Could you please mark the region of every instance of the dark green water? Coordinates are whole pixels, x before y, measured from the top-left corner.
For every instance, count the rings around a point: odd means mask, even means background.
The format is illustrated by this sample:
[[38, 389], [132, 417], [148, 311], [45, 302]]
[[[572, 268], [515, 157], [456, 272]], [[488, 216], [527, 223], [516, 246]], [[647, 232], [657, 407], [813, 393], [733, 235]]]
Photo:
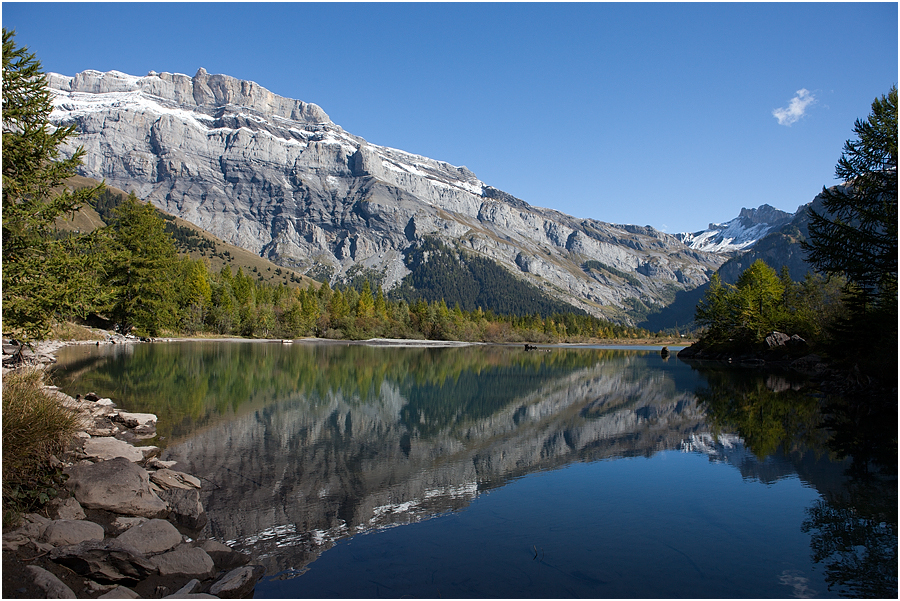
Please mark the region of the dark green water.
[[255, 597], [445, 597], [740, 598], [872, 596], [896, 597], [896, 455], [886, 477], [868, 450], [865, 462], [836, 454], [832, 431], [821, 428], [823, 398], [800, 392], [800, 382], [781, 376], [696, 368], [652, 350], [557, 348], [525, 353], [520, 347], [404, 348], [354, 345], [195, 342], [109, 347], [71, 347], [62, 351], [56, 381], [70, 395], [94, 391], [130, 411], [157, 413], [164, 456], [204, 481], [203, 500], [210, 519], [206, 534], [252, 553], [269, 570]]

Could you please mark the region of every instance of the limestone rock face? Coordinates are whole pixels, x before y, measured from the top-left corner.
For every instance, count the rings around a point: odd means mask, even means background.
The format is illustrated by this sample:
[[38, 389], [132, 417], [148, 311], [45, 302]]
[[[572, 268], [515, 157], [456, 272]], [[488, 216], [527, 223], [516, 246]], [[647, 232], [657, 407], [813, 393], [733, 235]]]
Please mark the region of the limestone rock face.
[[[386, 291], [408, 274], [402, 254], [427, 234], [492, 260], [555, 297], [597, 315], [628, 323], [631, 319], [622, 310], [634, 299], [648, 305], [667, 303], [677, 290], [689, 290], [703, 284], [727, 256], [690, 249], [676, 237], [645, 227], [615, 225], [532, 206], [479, 180], [470, 170], [440, 161], [369, 143], [334, 124], [319, 106], [278, 96], [255, 83], [199, 70], [194, 76], [153, 72], [141, 78], [117, 72], [86, 71], [71, 77], [49, 73], [46, 80], [54, 95], [53, 122], [78, 126], [66, 152], [83, 145], [85, 153], [81, 174], [136, 193], [161, 209], [200, 226], [220, 238], [299, 271], [330, 269], [334, 282], [354, 267], [381, 273]], [[584, 269], [590, 260], [610, 267], [608, 272]]]

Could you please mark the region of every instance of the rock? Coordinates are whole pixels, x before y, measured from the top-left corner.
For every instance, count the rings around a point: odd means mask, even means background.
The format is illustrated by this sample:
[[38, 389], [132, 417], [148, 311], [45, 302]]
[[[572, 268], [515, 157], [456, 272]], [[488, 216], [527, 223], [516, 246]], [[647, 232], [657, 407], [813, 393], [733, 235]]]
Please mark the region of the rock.
[[53, 574], [45, 569], [38, 566], [30, 565], [25, 568], [32, 574], [35, 585], [44, 591], [48, 599], [70, 598], [75, 600], [76, 596], [73, 591]]
[[769, 349], [771, 349], [783, 346], [792, 338], [786, 334], [780, 332], [774, 331], [765, 338], [765, 342]]
[[184, 544], [169, 552], [151, 557], [150, 561], [162, 576], [184, 576], [204, 579], [209, 578], [215, 573], [214, 563], [207, 553], [200, 548]]
[[88, 392], [88, 393], [84, 395], [84, 399], [88, 401], [92, 401], [96, 402], [96, 401], [100, 400], [100, 397], [94, 392]]
[[129, 529], [148, 521], [148, 518], [142, 517], [137, 517], [117, 516], [111, 523], [111, 527], [119, 534]]
[[168, 518], [178, 524], [192, 530], [200, 530], [206, 525], [208, 518], [200, 500], [199, 490], [195, 489], [173, 488], [159, 491], [158, 496], [168, 505], [170, 512]]
[[183, 542], [181, 533], [169, 521], [160, 519], [153, 519], [128, 529], [117, 537], [119, 541], [130, 545], [146, 556], [171, 550]]
[[119, 411], [116, 417], [112, 418], [130, 428], [134, 428], [140, 426], [150, 426], [155, 427], [157, 422], [157, 416], [149, 413], [132, 413]]
[[38, 540], [40, 536], [45, 528], [52, 520], [38, 514], [30, 513], [23, 516], [23, 523], [15, 532], [21, 533], [21, 534], [30, 539]]
[[41, 541], [57, 547], [80, 544], [81, 542], [94, 540], [99, 541], [103, 540], [105, 532], [102, 526], [91, 521], [62, 519], [50, 522], [45, 528], [40, 538]]
[[29, 543], [31, 539], [18, 530], [2, 534], [2, 551], [16, 551], [21, 547]]
[[87, 433], [92, 437], [111, 437], [121, 431], [117, 426], [113, 425], [107, 420], [103, 419], [104, 420], [98, 420], [93, 423], [89, 424], [86, 428]]
[[69, 477], [68, 485], [76, 498], [83, 507], [94, 509], [103, 509], [119, 514], [152, 518], [165, 517], [169, 510], [167, 504], [150, 489], [149, 476], [144, 469], [125, 458], [119, 457], [88, 466], [74, 466], [65, 470]]
[[211, 586], [209, 590], [210, 594], [214, 595], [220, 598], [242, 598], [250, 596], [260, 578], [264, 575], [265, 570], [262, 566], [256, 565], [237, 568], [229, 572]]
[[150, 480], [164, 489], [180, 488], [184, 489], [201, 488], [201, 481], [195, 477], [188, 474], [167, 469], [161, 469], [150, 473]]
[[48, 514], [55, 519], [64, 520], [81, 520], [85, 518], [85, 514], [82, 507], [75, 498], [70, 497], [65, 499], [55, 498], [47, 506]]
[[187, 583], [180, 589], [172, 595], [185, 595], [192, 594], [196, 593], [200, 591], [201, 585], [200, 581], [196, 579], [192, 579]]
[[89, 439], [84, 442], [84, 452], [88, 457], [100, 460], [105, 461], [119, 457], [123, 457], [128, 460], [134, 462], [140, 462], [146, 457], [139, 447], [135, 447], [125, 442], [110, 436], [104, 436]]
[[213, 560], [216, 566], [220, 570], [230, 570], [247, 564], [250, 560], [250, 556], [232, 549], [226, 545], [214, 540], [207, 540], [201, 546]]
[[157, 567], [142, 554], [131, 546], [114, 539], [107, 539], [103, 541], [91, 541], [55, 549], [50, 552], [50, 559], [71, 569], [75, 572], [96, 581], [114, 583], [127, 582], [136, 583], [158, 572]]
[[126, 587], [120, 585], [105, 593], [96, 598], [103, 599], [135, 599], [140, 597], [136, 592]]
[[807, 341], [798, 335], [795, 334], [790, 337], [786, 344], [790, 346], [797, 347], [807, 346]]

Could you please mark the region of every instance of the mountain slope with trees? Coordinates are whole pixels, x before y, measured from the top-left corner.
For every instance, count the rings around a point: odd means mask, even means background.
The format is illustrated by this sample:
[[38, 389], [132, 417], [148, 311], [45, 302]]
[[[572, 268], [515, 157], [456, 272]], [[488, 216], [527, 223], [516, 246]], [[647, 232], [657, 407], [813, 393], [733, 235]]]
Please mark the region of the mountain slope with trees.
[[835, 364], [855, 369], [874, 377], [896, 380], [897, 350], [897, 87], [874, 101], [868, 119], [855, 121], [854, 138], [846, 142], [835, 174], [844, 184], [822, 190], [819, 204], [807, 210], [807, 234], [797, 241], [810, 263], [821, 275], [808, 274], [800, 285], [792, 281], [790, 270], [785, 266], [780, 277], [759, 258], [739, 275], [734, 285], [724, 283], [718, 274], [714, 275], [696, 310], [696, 321], [706, 329], [701, 338], [684, 356], [710, 351], [738, 352], [765, 348], [762, 343], [773, 330], [799, 335], [821, 352], [827, 353]]

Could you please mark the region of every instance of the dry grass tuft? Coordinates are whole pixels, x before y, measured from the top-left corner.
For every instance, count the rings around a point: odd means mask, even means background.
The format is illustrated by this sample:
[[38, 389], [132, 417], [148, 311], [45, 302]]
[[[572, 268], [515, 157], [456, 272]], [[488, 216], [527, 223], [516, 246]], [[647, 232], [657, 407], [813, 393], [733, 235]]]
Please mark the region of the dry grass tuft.
[[37, 368], [23, 368], [4, 375], [2, 386], [2, 450], [3, 454], [2, 477], [3, 519], [4, 526], [15, 522], [20, 513], [38, 508], [54, 497], [62, 478], [58, 468], [51, 464], [51, 456], [65, 451], [72, 440], [73, 435], [81, 426], [81, 418], [77, 413], [63, 406], [43, 388], [44, 372]]
[[53, 340], [80, 341], [86, 340], [91, 341], [95, 340], [100, 341], [105, 340], [105, 336], [94, 331], [87, 327], [70, 322], [56, 322], [51, 327], [51, 331], [49, 339]]

